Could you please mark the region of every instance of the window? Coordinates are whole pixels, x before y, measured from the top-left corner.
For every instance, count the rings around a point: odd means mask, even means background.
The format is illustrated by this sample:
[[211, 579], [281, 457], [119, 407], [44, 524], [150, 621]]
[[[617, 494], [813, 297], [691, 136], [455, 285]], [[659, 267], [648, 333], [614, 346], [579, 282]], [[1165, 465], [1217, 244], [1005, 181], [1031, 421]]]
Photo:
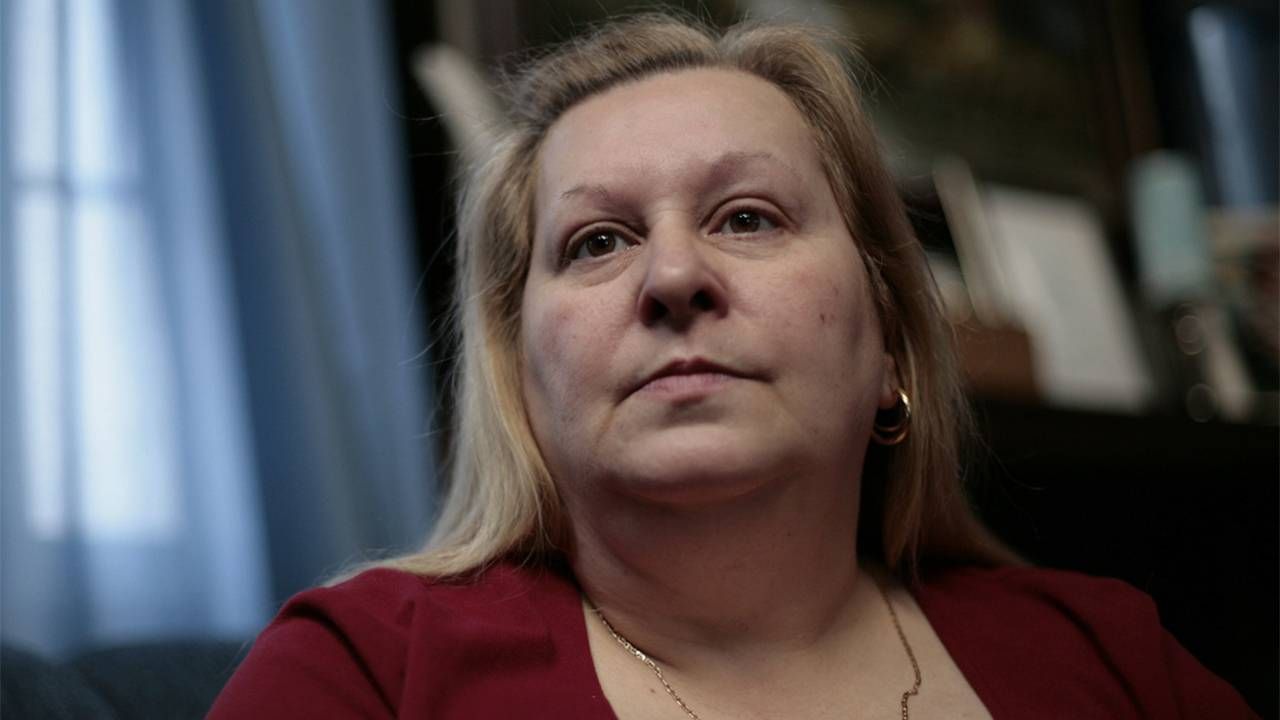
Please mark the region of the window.
[[172, 536], [179, 524], [178, 480], [181, 464], [174, 349], [166, 313], [162, 247], [148, 215], [144, 154], [125, 52], [111, 1], [103, 0], [6, 0], [2, 5], [5, 53], [3, 147], [4, 189], [1, 212], [13, 259], [1, 280], [12, 283], [14, 340], [12, 372], [16, 373], [20, 474], [28, 519], [39, 538], [56, 539], [74, 530], [91, 538], [129, 540]]

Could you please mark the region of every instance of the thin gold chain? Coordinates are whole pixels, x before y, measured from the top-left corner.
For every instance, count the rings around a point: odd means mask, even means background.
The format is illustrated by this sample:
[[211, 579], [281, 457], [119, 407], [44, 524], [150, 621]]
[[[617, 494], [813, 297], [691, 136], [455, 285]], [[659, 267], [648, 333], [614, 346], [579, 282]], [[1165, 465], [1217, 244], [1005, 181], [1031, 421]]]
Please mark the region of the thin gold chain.
[[891, 619], [914, 671], [914, 682], [911, 688], [903, 692], [901, 699], [902, 720], [909, 720], [909, 698], [918, 695], [922, 682], [922, 674], [917, 660], [903, 630], [892, 603], [889, 599], [887, 592], [877, 579], [875, 583], [889, 611]]
[[[589, 606], [618, 645], [649, 668], [664, 688], [667, 693], [686, 715], [693, 720], [700, 720], [699, 716], [691, 709], [666, 679], [660, 666], [651, 658], [613, 628], [601, 610], [588, 601]], [[902, 720], [909, 720], [909, 701], [911, 697], [918, 695], [922, 682], [922, 673], [912, 648], [903, 630], [893, 605], [888, 596], [887, 592], [878, 580], [873, 580], [888, 609], [892, 622], [913, 669], [914, 675], [914, 682], [912, 687], [902, 693], [901, 702]]]
[[591, 606], [595, 613], [615, 641], [624, 649], [650, 668], [671, 698], [686, 714], [690, 718], [694, 720], [700, 720], [699, 716], [691, 709], [668, 682], [665, 678], [660, 666], [614, 629], [599, 609]]

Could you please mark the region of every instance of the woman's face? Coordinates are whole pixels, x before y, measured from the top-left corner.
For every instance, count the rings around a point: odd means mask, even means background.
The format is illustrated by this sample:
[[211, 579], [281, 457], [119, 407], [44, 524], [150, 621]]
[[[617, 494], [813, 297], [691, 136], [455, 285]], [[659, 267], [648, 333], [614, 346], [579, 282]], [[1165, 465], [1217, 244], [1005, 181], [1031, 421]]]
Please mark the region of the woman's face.
[[857, 479], [876, 407], [890, 407], [895, 399], [892, 361], [885, 352], [864, 265], [839, 213], [810, 130], [781, 90], [756, 76], [728, 70], [699, 69], [655, 76], [611, 89], [574, 106], [552, 126], [540, 151], [536, 193], [535, 241], [523, 297], [522, 336], [524, 395], [535, 437], [562, 494], [571, 502], [600, 493], [618, 493], [652, 502], [697, 503], [727, 499], [756, 490], [766, 483], [821, 474], [840, 479]]

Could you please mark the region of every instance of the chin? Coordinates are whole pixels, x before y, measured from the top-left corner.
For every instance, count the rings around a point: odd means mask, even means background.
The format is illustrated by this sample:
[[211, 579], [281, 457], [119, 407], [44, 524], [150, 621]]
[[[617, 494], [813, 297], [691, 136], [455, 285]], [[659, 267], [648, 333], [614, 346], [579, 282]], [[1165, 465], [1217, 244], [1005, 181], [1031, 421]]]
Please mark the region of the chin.
[[619, 458], [621, 462], [608, 470], [615, 491], [649, 502], [687, 506], [729, 501], [761, 490], [770, 482], [785, 476], [783, 468], [795, 466], [788, 462], [787, 454], [768, 450], [769, 443], [738, 437], [733, 438], [713, 437], [721, 433], [684, 431], [677, 437], [664, 439], [659, 442], [631, 444]]

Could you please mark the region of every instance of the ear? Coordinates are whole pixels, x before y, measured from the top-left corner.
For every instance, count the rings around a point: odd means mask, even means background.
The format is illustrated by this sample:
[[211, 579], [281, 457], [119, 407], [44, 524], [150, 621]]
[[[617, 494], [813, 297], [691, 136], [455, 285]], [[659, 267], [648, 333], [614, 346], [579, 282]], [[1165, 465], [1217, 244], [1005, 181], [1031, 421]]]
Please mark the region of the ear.
[[879, 398], [878, 408], [885, 410], [893, 408], [899, 402], [898, 390], [901, 386], [895, 360], [891, 354], [887, 352], [883, 354], [884, 368], [881, 392]]

